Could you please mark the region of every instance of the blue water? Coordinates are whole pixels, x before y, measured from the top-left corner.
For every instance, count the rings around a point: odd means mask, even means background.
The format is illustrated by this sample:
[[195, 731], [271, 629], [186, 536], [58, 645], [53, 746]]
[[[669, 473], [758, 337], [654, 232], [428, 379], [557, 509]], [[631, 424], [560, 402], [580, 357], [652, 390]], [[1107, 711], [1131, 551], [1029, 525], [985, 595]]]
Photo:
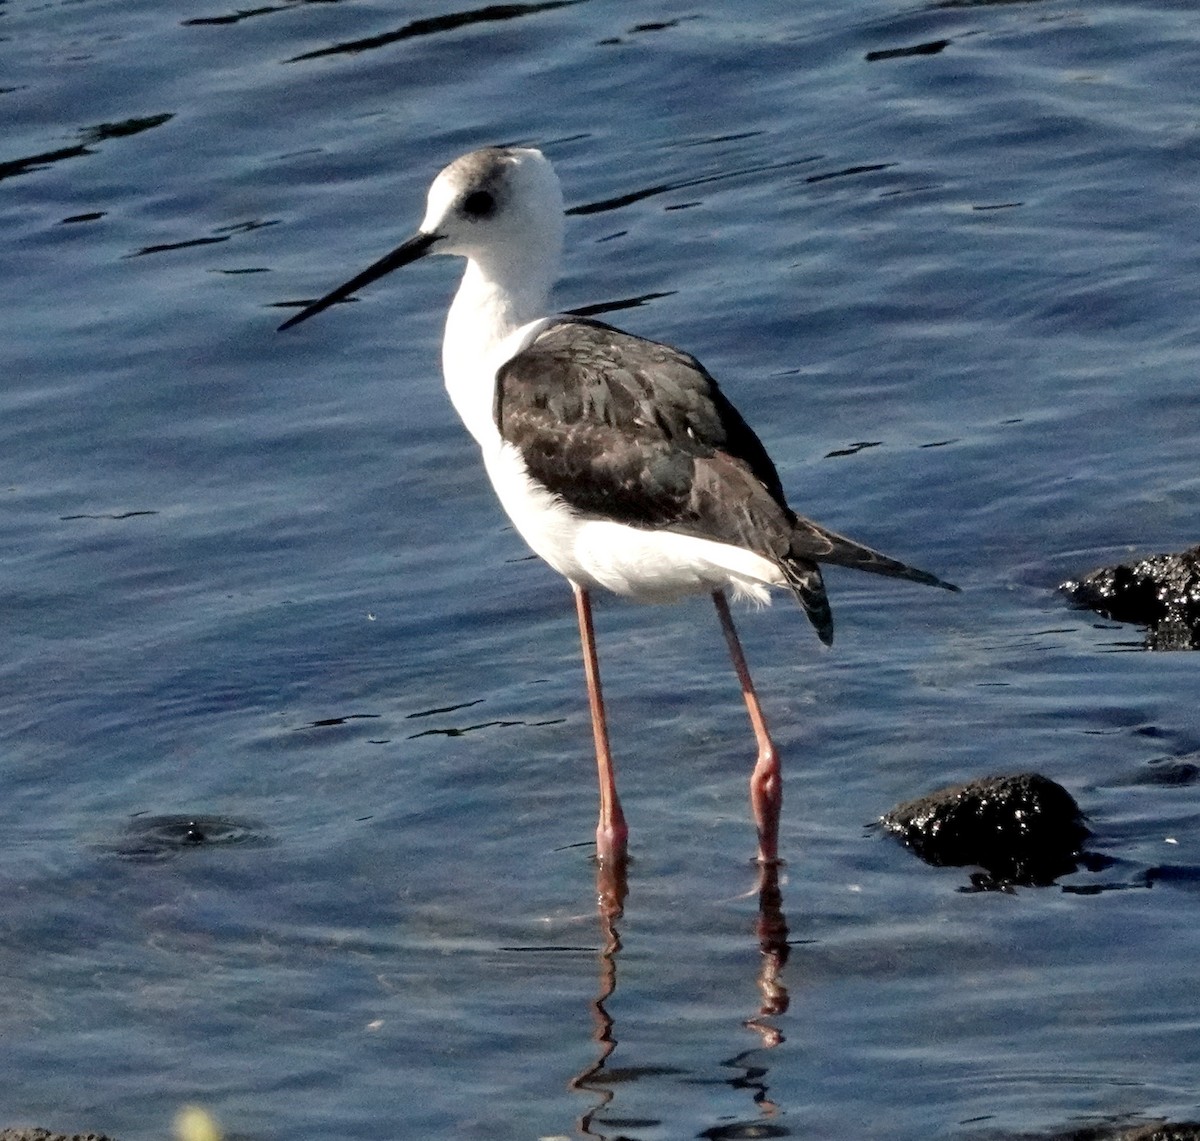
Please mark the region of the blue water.
[[[1195, 657], [1137, 652], [1139, 633], [1064, 607], [1053, 585], [1095, 565], [1196, 543], [1200, 246], [1196, 243], [1200, 33], [1191, 4], [959, 3], [601, 3], [481, 6], [461, 18], [434, 3], [10, 2], [0, 5], [0, 842], [0, 1121], [159, 1139], [181, 1104], [203, 1104], [234, 1138], [937, 1138], [1044, 1133], [1085, 1122], [1200, 1117], [1198, 788], [1138, 782], [1156, 760], [1200, 751]], [[598, 608], [601, 654], [634, 858], [617, 951], [595, 912], [593, 762], [569, 591], [509, 530], [439, 383], [438, 342], [456, 266], [423, 262], [286, 336], [273, 332], [291, 302], [321, 294], [393, 246], [416, 226], [431, 175], [464, 149], [503, 141], [538, 142], [558, 165], [572, 214], [561, 306], [644, 301], [613, 318], [699, 354], [765, 439], [798, 510], [962, 585], [961, 596], [830, 571], [838, 641], [827, 653], [788, 603], [738, 620], [787, 768], [781, 914], [762, 954], [745, 788], [753, 747], [710, 605]], [[1113, 866], [1014, 894], [964, 893], [965, 869], [928, 869], [866, 824], [897, 802], [963, 778], [1033, 769], [1064, 783], [1079, 800]], [[145, 840], [159, 816], [233, 821], [211, 844], [175, 848]]]

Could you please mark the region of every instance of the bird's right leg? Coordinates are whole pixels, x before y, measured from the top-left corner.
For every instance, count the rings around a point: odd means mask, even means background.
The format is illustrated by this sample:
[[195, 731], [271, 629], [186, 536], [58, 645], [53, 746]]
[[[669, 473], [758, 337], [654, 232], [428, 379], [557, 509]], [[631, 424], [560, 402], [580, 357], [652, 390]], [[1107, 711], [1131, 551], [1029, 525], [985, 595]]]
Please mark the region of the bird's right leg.
[[617, 792], [614, 766], [610, 750], [589, 597], [586, 590], [572, 581], [575, 599], [589, 700], [598, 771], [600, 806], [597, 830], [597, 857], [601, 864], [615, 867], [625, 863], [628, 831]]

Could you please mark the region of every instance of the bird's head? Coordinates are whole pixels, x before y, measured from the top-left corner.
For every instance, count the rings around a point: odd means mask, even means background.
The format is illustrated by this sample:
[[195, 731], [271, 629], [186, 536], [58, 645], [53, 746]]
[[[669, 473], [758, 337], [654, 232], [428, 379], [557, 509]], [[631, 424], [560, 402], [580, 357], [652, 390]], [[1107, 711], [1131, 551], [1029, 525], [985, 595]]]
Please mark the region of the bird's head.
[[556, 272], [563, 242], [564, 222], [562, 191], [553, 167], [538, 149], [511, 147], [487, 147], [461, 156], [442, 170], [429, 189], [425, 216], [417, 232], [400, 246], [339, 287], [306, 306], [280, 326], [281, 331], [311, 317], [395, 269], [431, 253], [465, 256], [489, 279], [499, 282], [522, 281], [526, 289], [547, 290]]

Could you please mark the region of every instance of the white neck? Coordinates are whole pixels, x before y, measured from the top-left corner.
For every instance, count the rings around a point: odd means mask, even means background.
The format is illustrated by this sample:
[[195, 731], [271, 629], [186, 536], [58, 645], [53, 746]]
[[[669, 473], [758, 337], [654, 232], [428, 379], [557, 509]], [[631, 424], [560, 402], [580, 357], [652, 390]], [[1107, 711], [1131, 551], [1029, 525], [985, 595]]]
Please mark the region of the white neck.
[[492, 417], [495, 370], [520, 347], [509, 343], [516, 332], [546, 314], [555, 267], [544, 259], [538, 264], [484, 267], [480, 262], [470, 257], [458, 291], [449, 309], [443, 343], [443, 368], [447, 391], [464, 424], [486, 452], [500, 440]]

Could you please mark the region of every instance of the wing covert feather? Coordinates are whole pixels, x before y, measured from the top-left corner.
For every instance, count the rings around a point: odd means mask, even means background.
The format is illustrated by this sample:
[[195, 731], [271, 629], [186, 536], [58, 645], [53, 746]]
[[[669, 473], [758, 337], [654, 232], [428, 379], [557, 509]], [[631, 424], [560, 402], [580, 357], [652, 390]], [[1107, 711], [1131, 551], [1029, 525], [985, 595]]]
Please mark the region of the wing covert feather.
[[731, 530], [721, 522], [719, 483], [728, 478], [738, 485], [738, 497], [763, 501], [752, 514], [778, 516], [778, 527], [790, 516], [776, 470], [760, 441], [726, 398], [712, 376], [690, 355], [586, 319], [565, 319], [550, 326], [498, 372], [494, 411], [500, 435], [519, 449], [532, 475], [574, 508], [637, 526], [670, 529], [758, 548], [745, 526]]

